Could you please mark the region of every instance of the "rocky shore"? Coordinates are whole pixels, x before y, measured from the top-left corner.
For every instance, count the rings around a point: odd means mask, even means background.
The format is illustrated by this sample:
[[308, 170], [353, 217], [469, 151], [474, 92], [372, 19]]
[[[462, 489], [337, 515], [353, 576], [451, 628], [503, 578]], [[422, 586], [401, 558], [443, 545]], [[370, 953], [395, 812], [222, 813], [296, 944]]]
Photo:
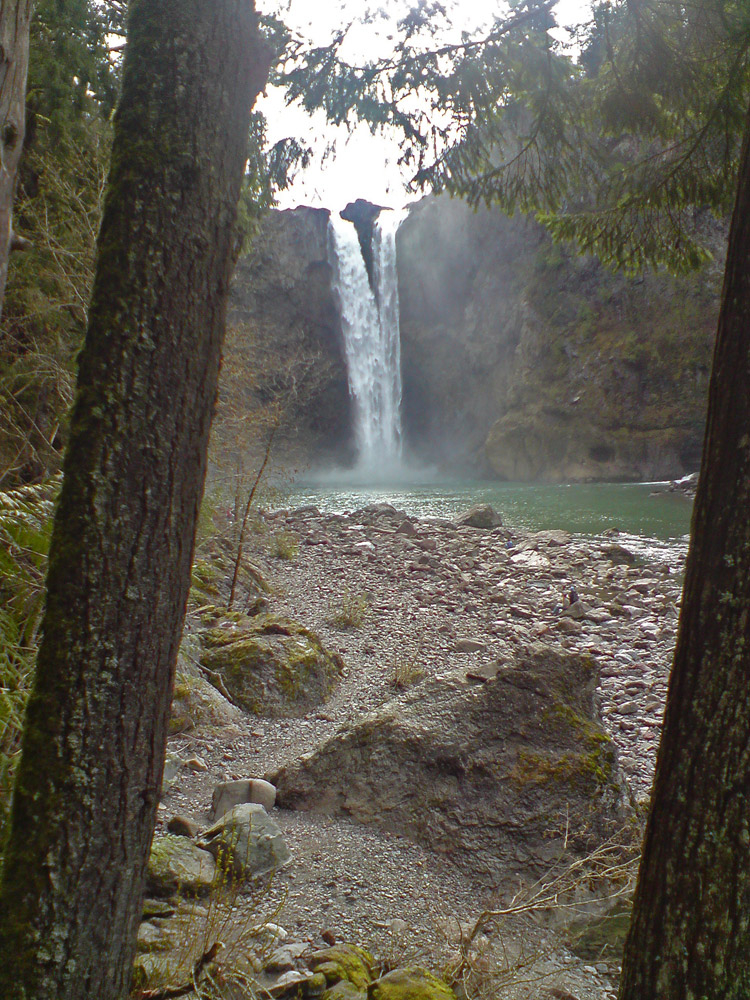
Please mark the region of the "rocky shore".
[[[170, 743], [171, 781], [161, 805], [162, 831], [174, 813], [188, 814], [207, 827], [213, 789], [218, 782], [249, 777], [275, 779], [308, 757], [317, 782], [305, 786], [306, 809], [272, 809], [293, 860], [277, 874], [265, 900], [283, 907], [275, 919], [295, 941], [313, 949], [329, 938], [357, 942], [398, 964], [415, 958], [435, 969], [460, 958], [460, 940], [482, 909], [504, 907], [538, 875], [520, 854], [503, 879], [494, 866], [466, 865], [456, 832], [456, 851], [440, 837], [420, 836], [397, 809], [391, 822], [382, 822], [384, 793], [380, 786], [370, 808], [332, 808], [326, 796], [355, 757], [335, 749], [383, 716], [425, 732], [440, 700], [466, 689], [475, 701], [517, 672], [519, 664], [546, 661], [586, 664], [592, 678], [592, 722], [581, 723], [570, 707], [553, 705], [554, 714], [574, 719], [579, 731], [613, 748], [631, 818], [648, 798], [677, 624], [684, 553], [675, 545], [648, 559], [622, 544], [616, 533], [595, 542], [557, 531], [528, 533], [507, 528], [479, 512], [459, 523], [413, 519], [383, 503], [348, 514], [326, 514], [312, 507], [266, 514], [253, 538], [251, 560], [271, 589], [261, 600], [253, 586], [242, 597], [249, 610], [264, 606], [263, 643], [296, 642], [288, 621], [312, 631], [326, 649], [328, 678], [332, 656], [339, 670], [319, 704], [267, 715], [244, 712], [215, 693], [186, 709], [188, 721]], [[481, 938], [485, 965], [506, 969], [504, 997], [564, 997], [598, 1000], [614, 995], [619, 956], [610, 948], [576, 955], [547, 907], [495, 921]], [[185, 642], [182, 670], [206, 679], [199, 614], [193, 613], [193, 635]], [[460, 808], [468, 765], [434, 809]], [[223, 628], [235, 638], [239, 618], [215, 614], [211, 634]], [[352, 763], [364, 789], [373, 788], [378, 776]], [[404, 780], [425, 783], [412, 755]], [[314, 771], [323, 756], [333, 761], [333, 769]], [[467, 825], [481, 831], [483, 821], [473, 814]], [[388, 765], [399, 775], [398, 755]], [[569, 748], [556, 761], [572, 760]]]

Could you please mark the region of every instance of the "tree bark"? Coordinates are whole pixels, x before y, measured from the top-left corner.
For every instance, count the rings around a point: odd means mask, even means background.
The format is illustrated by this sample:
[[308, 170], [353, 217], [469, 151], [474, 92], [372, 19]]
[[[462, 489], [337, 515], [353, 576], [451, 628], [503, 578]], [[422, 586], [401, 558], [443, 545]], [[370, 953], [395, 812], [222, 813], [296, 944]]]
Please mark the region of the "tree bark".
[[25, 132], [25, 108], [26, 86], [29, 52], [29, 35], [33, 4], [31, 0], [0, 0], [0, 316], [7, 278], [8, 262], [13, 237], [12, 212], [18, 166], [22, 151]]
[[129, 988], [147, 862], [161, 784], [173, 676], [187, 598], [197, 512], [203, 488], [209, 427], [215, 399], [236, 219], [252, 102], [266, 80], [270, 56], [258, 33], [252, 0], [133, 0], [128, 38], [86, 342], [80, 359], [78, 389], [50, 553], [46, 606], [35, 688], [30, 701], [0, 895], [0, 996], [7, 999], [111, 1000], [125, 996]]
[[619, 1000], [746, 1000], [750, 995], [750, 267], [750, 115], [748, 111], [730, 236], [709, 397], [708, 420], [687, 565], [681, 618], [632, 921], [625, 952]]

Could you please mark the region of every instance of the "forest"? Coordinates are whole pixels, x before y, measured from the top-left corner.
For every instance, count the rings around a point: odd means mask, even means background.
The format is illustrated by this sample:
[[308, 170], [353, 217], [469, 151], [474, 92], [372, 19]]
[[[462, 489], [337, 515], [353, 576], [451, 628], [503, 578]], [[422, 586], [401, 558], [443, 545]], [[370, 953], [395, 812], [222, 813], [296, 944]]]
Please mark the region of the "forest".
[[[750, 274], [750, 12], [736, 0], [612, 0], [594, 6], [573, 55], [561, 49], [552, 0], [514, 2], [480, 36], [444, 41], [444, 5], [423, 1], [403, 14], [392, 54], [356, 66], [345, 59], [346, 28], [325, 46], [314, 45], [247, 0], [37, 0], [1, 0], [0, 293], [3, 297], [0, 336], [0, 793], [0, 995], [13, 999], [256, 995], [262, 988], [227, 979], [220, 935], [203, 943], [182, 980], [154, 984], [132, 979], [165, 774], [165, 754], [183, 681], [176, 680], [186, 615], [205, 613], [201, 666], [220, 673], [220, 651], [259, 613], [252, 635], [268, 656], [288, 639], [321, 672], [305, 682], [324, 697], [347, 671], [340, 654], [322, 650], [315, 632], [267, 613], [272, 591], [251, 559], [254, 502], [273, 441], [274, 398], [260, 430], [266, 457], [242, 483], [229, 545], [217, 535], [195, 551], [210, 516], [201, 506], [233, 268], [283, 187], [312, 154], [294, 137], [266, 148], [266, 124], [253, 105], [270, 80], [308, 111], [322, 109], [331, 123], [359, 121], [397, 135], [415, 188], [532, 215], [557, 241], [628, 275], [651, 269], [689, 274], [717, 252], [706, 218], [730, 219], [700, 469], [653, 785], [631, 825], [631, 843], [643, 841], [615, 994], [622, 1000], [739, 1000], [750, 993], [750, 890], [748, 644], [750, 637], [750, 384]], [[598, 863], [616, 883], [628, 848], [601, 855], [616, 764], [593, 712], [591, 658], [532, 648], [519, 652], [508, 682], [496, 674], [478, 678], [491, 718], [544, 718], [561, 741], [553, 767], [544, 755], [531, 720], [499, 786], [537, 790], [553, 779], [579, 791], [595, 782], [594, 845], [567, 827], [556, 834], [572, 852], [566, 872], [586, 871], [567, 883], [553, 865], [541, 881], [541, 911], [580, 892]], [[461, 959], [441, 971], [383, 962], [329, 930], [306, 975], [266, 994], [374, 998], [530, 995], [492, 978], [477, 982], [476, 940], [517, 905], [507, 900], [488, 907], [460, 937]], [[468, 736], [429, 798], [441, 832], [407, 814], [406, 838], [445, 852], [473, 847], [443, 823], [459, 777], [473, 768], [497, 779], [504, 751], [483, 735], [476, 747]], [[469, 552], [397, 517], [385, 535], [422, 537], [426, 565], [438, 549], [465, 574], [493, 559], [509, 573], [546, 573], [552, 556], [500, 533], [505, 557], [479, 540]], [[258, 825], [268, 784], [285, 809], [323, 795], [304, 759], [251, 779], [243, 807]], [[387, 714], [324, 745], [318, 758], [340, 775], [361, 744], [390, 748], [399, 742]], [[319, 550], [321, 527], [292, 520], [272, 537], [277, 564]], [[216, 878], [230, 884], [242, 867], [237, 835], [215, 823], [201, 835], [216, 850]], [[374, 602], [344, 589], [329, 617], [337, 628], [359, 629]], [[299, 677], [275, 665], [277, 686], [228, 698], [259, 715], [265, 698], [289, 697]], [[407, 712], [425, 665], [403, 656], [392, 661], [392, 681]], [[358, 555], [373, 563], [382, 509], [365, 511]], [[608, 587], [625, 586], [628, 553], [610, 545]], [[354, 787], [342, 809], [362, 822], [374, 821]], [[337, 571], [319, 562], [317, 582], [297, 582], [309, 600]], [[260, 872], [283, 867], [287, 859], [270, 832], [259, 835], [275, 854]], [[458, 527], [483, 533], [507, 530], [480, 517]], [[437, 699], [447, 719], [460, 711], [448, 687]], [[482, 637], [462, 641], [466, 653], [482, 651]], [[676, 596], [649, 578], [647, 586], [671, 602]], [[529, 709], [523, 692], [532, 687], [543, 701]], [[470, 732], [477, 732], [484, 712], [470, 710]], [[555, 985], [539, 996], [572, 997]], [[546, 551], [571, 540], [546, 537]], [[430, 788], [430, 767], [415, 785]]]

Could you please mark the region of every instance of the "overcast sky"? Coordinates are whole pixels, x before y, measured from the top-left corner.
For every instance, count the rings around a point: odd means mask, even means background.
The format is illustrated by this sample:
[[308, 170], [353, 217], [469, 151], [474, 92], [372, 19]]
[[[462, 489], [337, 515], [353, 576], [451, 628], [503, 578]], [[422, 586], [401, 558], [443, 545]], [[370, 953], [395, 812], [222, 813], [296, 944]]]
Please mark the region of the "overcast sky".
[[[316, 152], [315, 162], [299, 176], [289, 191], [280, 193], [279, 202], [282, 208], [305, 204], [339, 210], [359, 196], [379, 204], [397, 207], [416, 197], [405, 190], [403, 176], [397, 165], [398, 149], [395, 143], [380, 135], [373, 136], [366, 128], [360, 127], [349, 133], [343, 126], [337, 130], [326, 124], [323, 114], [311, 118], [300, 109], [284, 107], [283, 94], [271, 91], [258, 103], [269, 122], [269, 137], [272, 142], [289, 135], [294, 135], [308, 142]], [[395, 24], [417, 0], [384, 0], [371, 4], [362, 0], [258, 0], [258, 8], [265, 12], [276, 13], [289, 25], [319, 44], [327, 44], [335, 31], [367, 10], [383, 12], [386, 16], [354, 29], [348, 37], [349, 54], [354, 58], [386, 54]], [[445, 0], [457, 38], [462, 30], [474, 31], [491, 22], [492, 16], [506, 9], [498, 0]], [[559, 25], [575, 24], [585, 19], [590, 7], [590, 0], [560, 0], [555, 12]], [[336, 153], [323, 158], [324, 149], [336, 137]]]

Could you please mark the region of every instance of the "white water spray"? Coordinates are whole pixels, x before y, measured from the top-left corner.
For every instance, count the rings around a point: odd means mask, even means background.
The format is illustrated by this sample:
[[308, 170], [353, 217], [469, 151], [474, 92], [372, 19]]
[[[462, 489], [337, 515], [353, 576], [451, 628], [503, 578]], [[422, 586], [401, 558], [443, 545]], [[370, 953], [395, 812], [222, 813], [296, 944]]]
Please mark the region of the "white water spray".
[[377, 219], [373, 234], [374, 292], [370, 285], [356, 230], [353, 224], [332, 214], [329, 231], [330, 256], [333, 269], [333, 285], [339, 304], [350, 392], [353, 401], [355, 438], [358, 454], [358, 469], [369, 477], [381, 479], [400, 471], [402, 450], [399, 308], [396, 263], [396, 232], [405, 212], [383, 211]]

